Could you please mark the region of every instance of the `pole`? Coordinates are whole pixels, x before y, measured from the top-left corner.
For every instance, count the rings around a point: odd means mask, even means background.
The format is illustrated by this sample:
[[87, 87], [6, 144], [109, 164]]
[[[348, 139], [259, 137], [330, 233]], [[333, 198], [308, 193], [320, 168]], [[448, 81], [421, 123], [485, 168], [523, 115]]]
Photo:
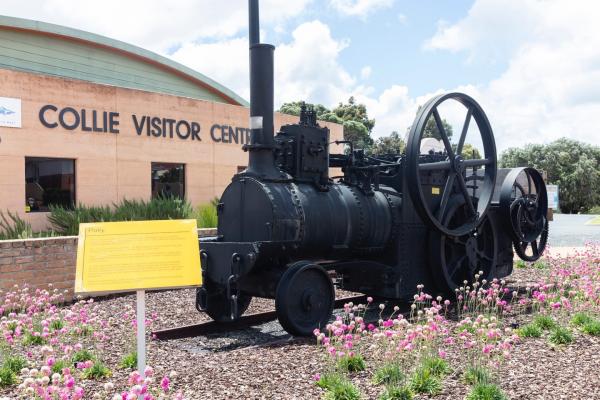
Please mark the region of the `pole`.
[[145, 378], [146, 356], [145, 329], [145, 290], [136, 290], [137, 328], [137, 366], [138, 372], [142, 378]]

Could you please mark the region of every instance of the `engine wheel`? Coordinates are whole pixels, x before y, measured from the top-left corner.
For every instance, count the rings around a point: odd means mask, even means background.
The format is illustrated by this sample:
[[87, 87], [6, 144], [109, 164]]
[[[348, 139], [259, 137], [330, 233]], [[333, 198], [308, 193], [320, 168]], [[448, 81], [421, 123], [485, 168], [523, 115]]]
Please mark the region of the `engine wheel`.
[[500, 211], [512, 237], [515, 251], [520, 258], [526, 261], [535, 261], [540, 258], [544, 251], [547, 243], [548, 235], [547, 204], [547, 194], [545, 184], [541, 175], [538, 171], [532, 168], [515, 168], [508, 173], [503, 182], [500, 194]]
[[335, 293], [333, 284], [327, 273], [321, 266], [301, 261], [292, 264], [284, 273], [277, 286], [275, 304], [277, 316], [281, 325], [288, 333], [298, 336], [311, 336], [315, 328], [323, 328], [327, 323], [333, 312]]
[[[420, 109], [410, 130], [406, 148], [408, 189], [412, 201], [419, 215], [424, 222], [445, 235], [462, 236], [474, 230], [482, 221], [486, 213], [492, 197], [497, 172], [495, 143], [491, 127], [485, 113], [475, 100], [463, 93], [450, 93], [437, 96], [430, 100]], [[458, 101], [467, 109], [460, 137], [456, 145], [451, 144], [449, 132], [446, 132], [438, 108], [443, 103], [450, 100]], [[475, 139], [483, 145], [483, 158], [473, 159], [464, 159], [462, 154], [471, 119], [475, 120], [480, 136]], [[468, 214], [460, 224], [450, 227], [442, 223], [447, 216], [449, 199], [457, 194], [463, 197]], [[421, 154], [421, 142], [427, 135], [427, 123], [433, 117], [444, 148], [441, 153]], [[471, 186], [467, 184], [469, 174], [480, 178], [472, 180]]]
[[[430, 263], [434, 280], [439, 290], [448, 293], [453, 293], [456, 288], [465, 285], [465, 280], [469, 285], [474, 282], [476, 273], [482, 272], [478, 278], [490, 280], [496, 275], [496, 268], [498, 248], [497, 239], [497, 230], [493, 220], [486, 216], [478, 227], [471, 233], [461, 236], [451, 236], [432, 231], [432, 236], [430, 242]], [[450, 229], [456, 226], [460, 226], [469, 215], [469, 210], [461, 197], [455, 196], [449, 201], [449, 211], [443, 223]]]
[[[253, 297], [244, 293], [240, 293], [237, 299], [237, 309], [236, 313], [232, 308], [232, 302], [227, 296], [225, 290], [219, 287], [215, 284], [209, 281], [205, 281], [203, 288], [197, 290], [196, 303], [196, 307], [198, 310], [206, 312], [214, 321], [221, 322], [229, 322], [237, 319], [242, 316], [249, 306]], [[199, 296], [201, 289], [207, 290], [206, 307], [203, 309], [200, 308], [200, 301]]]

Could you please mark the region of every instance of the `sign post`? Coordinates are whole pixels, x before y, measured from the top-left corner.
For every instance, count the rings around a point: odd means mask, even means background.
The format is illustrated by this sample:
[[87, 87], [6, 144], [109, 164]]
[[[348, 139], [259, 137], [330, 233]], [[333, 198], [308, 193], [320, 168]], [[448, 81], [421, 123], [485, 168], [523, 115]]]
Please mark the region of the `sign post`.
[[138, 371], [143, 378], [146, 365], [145, 340], [145, 290], [168, 289], [202, 285], [198, 238], [196, 220], [169, 220], [167, 221], [144, 221], [93, 223], [80, 224], [77, 257], [75, 292], [85, 294], [101, 294], [132, 291], [136, 292], [137, 343], [137, 363]]
[[137, 366], [139, 374], [145, 379], [146, 358], [145, 349], [146, 351], [145, 332], [145, 290], [136, 290], [136, 308], [137, 330]]

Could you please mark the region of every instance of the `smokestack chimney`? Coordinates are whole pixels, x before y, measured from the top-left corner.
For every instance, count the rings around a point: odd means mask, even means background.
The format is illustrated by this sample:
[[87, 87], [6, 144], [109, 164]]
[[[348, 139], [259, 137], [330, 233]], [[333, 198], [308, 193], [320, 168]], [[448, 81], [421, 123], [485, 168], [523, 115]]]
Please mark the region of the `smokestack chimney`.
[[258, 0], [249, 0], [249, 33], [250, 55], [250, 121], [251, 137], [250, 144], [244, 147], [249, 153], [249, 162], [246, 173], [262, 178], [272, 179], [281, 178], [281, 171], [275, 166], [274, 151], [274, 126], [273, 122], [274, 104], [274, 45], [260, 43], [259, 18], [259, 9]]

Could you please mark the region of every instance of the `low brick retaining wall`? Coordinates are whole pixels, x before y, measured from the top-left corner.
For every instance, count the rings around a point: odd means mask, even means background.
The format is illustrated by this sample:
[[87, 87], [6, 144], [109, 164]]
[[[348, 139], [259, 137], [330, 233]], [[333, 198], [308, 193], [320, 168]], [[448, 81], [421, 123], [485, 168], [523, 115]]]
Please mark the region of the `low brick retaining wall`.
[[[6, 291], [16, 285], [22, 286], [26, 284], [34, 290], [38, 288], [47, 289], [49, 284], [58, 289], [68, 291], [67, 298], [71, 299], [74, 289], [75, 269], [78, 238], [75, 236], [63, 237], [0, 241], [0, 290]], [[216, 236], [216, 229], [199, 229], [199, 237]]]

